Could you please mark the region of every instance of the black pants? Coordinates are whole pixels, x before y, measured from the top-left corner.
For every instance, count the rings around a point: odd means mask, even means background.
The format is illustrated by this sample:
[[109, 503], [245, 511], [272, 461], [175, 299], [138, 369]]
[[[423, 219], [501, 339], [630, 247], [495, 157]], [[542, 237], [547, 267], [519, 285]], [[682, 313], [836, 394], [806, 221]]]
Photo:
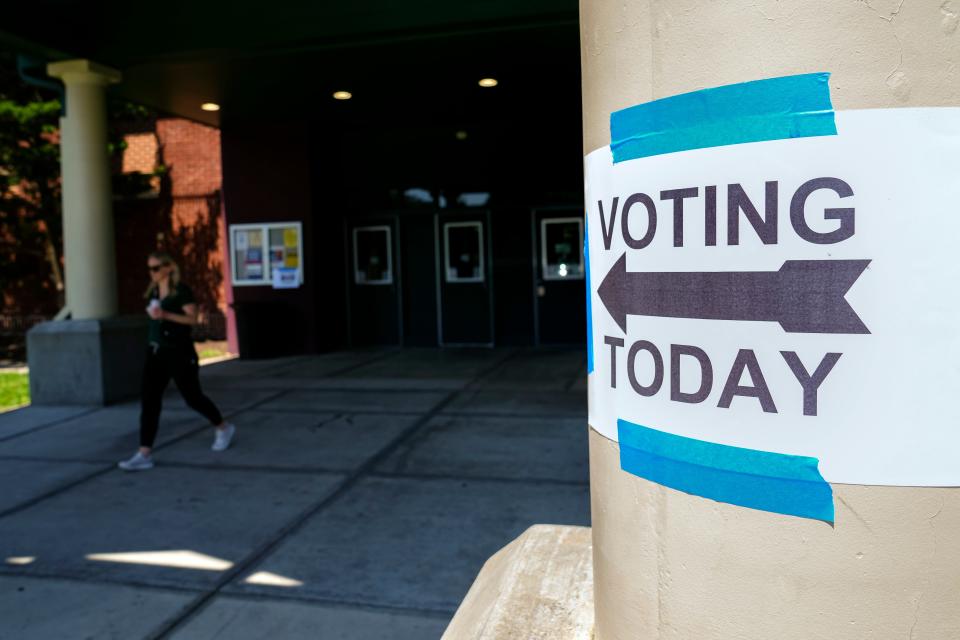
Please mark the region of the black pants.
[[213, 425], [220, 425], [223, 420], [220, 412], [211, 400], [201, 390], [198, 376], [199, 368], [196, 354], [191, 345], [180, 349], [162, 348], [155, 350], [149, 347], [142, 382], [142, 408], [140, 422], [140, 446], [152, 448], [157, 434], [162, 404], [162, 395], [172, 377], [188, 406], [203, 415]]

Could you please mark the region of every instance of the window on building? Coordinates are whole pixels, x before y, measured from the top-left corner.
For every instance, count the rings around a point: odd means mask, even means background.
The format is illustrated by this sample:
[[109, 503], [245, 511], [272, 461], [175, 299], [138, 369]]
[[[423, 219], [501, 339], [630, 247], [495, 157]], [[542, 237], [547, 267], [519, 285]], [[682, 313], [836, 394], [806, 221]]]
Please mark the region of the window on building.
[[583, 219], [570, 217], [566, 218], [543, 219], [541, 225], [541, 249], [542, 271], [544, 280], [583, 279], [584, 275], [583, 254]]
[[456, 222], [444, 224], [444, 238], [445, 278], [447, 283], [476, 283], [485, 281], [483, 243], [483, 231], [481, 222]]
[[354, 282], [359, 285], [387, 285], [393, 283], [392, 255], [392, 238], [390, 226], [382, 226], [358, 227], [353, 230]]
[[303, 263], [302, 229], [300, 222], [240, 224], [230, 226], [230, 251], [233, 280], [233, 285], [273, 285], [275, 270], [296, 271], [299, 283], [303, 283]]

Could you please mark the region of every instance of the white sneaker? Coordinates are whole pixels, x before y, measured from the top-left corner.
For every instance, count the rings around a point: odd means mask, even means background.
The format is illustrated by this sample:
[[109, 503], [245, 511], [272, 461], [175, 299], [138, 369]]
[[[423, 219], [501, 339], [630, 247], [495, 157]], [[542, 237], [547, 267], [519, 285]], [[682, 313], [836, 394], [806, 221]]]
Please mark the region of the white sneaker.
[[211, 449], [218, 452], [226, 450], [230, 445], [234, 437], [236, 430], [235, 426], [232, 424], [228, 424], [224, 429], [215, 429], [215, 439]]
[[118, 463], [119, 468], [125, 471], [138, 471], [149, 470], [155, 466], [151, 455], [144, 455], [138, 451], [129, 459]]

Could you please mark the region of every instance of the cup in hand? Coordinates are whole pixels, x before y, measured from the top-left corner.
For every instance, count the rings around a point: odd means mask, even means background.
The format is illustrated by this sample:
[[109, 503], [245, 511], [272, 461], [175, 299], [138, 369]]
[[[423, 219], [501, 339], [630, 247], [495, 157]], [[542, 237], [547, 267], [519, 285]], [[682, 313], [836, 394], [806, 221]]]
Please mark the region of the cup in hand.
[[157, 299], [151, 299], [148, 305], [146, 310], [148, 314], [152, 318], [156, 318], [160, 310], [160, 301]]

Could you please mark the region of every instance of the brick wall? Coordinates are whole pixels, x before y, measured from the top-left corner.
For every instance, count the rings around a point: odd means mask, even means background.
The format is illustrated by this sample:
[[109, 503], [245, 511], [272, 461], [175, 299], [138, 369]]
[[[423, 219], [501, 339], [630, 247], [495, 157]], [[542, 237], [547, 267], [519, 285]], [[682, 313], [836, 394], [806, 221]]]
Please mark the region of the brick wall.
[[118, 168], [143, 173], [153, 172], [159, 166], [167, 170], [156, 179], [154, 188], [137, 196], [128, 196], [115, 200], [119, 304], [122, 313], [140, 313], [144, 305], [142, 296], [147, 282], [146, 255], [157, 248], [171, 253], [180, 265], [184, 280], [193, 288], [200, 306], [202, 326], [196, 331], [197, 337], [222, 339], [226, 337], [225, 314], [226, 310], [222, 263], [222, 238], [220, 130], [182, 119], [160, 118], [128, 128], [123, 134], [127, 145]]
[[217, 129], [182, 119], [159, 119], [156, 124], [156, 134], [159, 140], [161, 157], [162, 162], [170, 169], [173, 196], [192, 196], [220, 191], [222, 180], [220, 157], [220, 133]]
[[157, 136], [153, 131], [139, 133], [128, 133], [123, 136], [124, 142], [128, 145], [121, 155], [120, 170], [123, 173], [140, 172], [146, 174], [153, 173], [158, 164], [158, 156], [159, 146]]
[[[177, 118], [146, 118], [110, 123], [113, 138], [123, 137], [127, 147], [112, 157], [119, 309], [121, 313], [143, 313], [143, 295], [148, 279], [145, 267], [147, 254], [159, 248], [179, 257], [185, 278], [197, 295], [201, 311], [201, 325], [195, 332], [196, 338], [226, 339], [226, 302], [223, 272], [220, 136], [218, 129]], [[53, 285], [48, 264], [39, 256], [25, 252], [16, 257], [24, 275], [14, 280], [8, 290], [0, 292], [0, 359], [23, 359], [25, 332], [30, 326], [53, 316], [62, 304], [62, 295]], [[166, 167], [166, 172], [151, 176], [159, 167]]]

